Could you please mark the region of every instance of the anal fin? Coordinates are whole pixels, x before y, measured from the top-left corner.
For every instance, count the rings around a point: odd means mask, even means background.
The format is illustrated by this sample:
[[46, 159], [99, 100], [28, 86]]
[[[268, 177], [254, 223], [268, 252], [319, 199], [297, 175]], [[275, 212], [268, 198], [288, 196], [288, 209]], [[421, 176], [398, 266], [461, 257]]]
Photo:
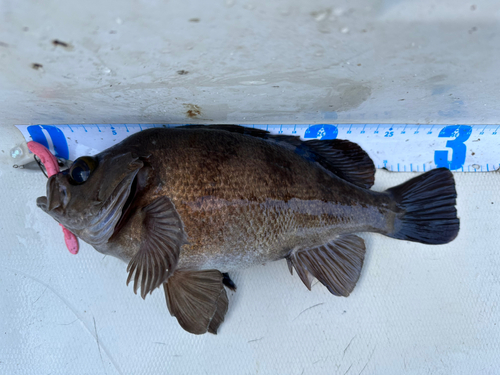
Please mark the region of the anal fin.
[[347, 297], [353, 290], [359, 278], [363, 263], [365, 254], [365, 247], [363, 239], [353, 234], [342, 235], [324, 245], [307, 249], [299, 249], [291, 252], [287, 259], [288, 265], [291, 273], [293, 267], [305, 285], [310, 291], [313, 278], [318, 279], [333, 295]]
[[191, 333], [196, 334], [203, 334], [207, 332], [216, 334], [219, 327], [223, 321], [228, 308], [228, 299], [224, 286], [222, 273], [217, 270], [203, 270], [201, 271], [177, 271], [163, 284], [168, 308], [171, 315], [176, 317], [182, 328]]

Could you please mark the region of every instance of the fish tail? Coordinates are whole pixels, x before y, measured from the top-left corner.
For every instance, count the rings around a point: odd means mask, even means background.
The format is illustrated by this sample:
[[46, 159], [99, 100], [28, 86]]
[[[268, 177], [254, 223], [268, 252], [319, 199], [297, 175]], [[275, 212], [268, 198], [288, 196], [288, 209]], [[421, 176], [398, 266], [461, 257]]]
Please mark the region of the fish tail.
[[390, 194], [400, 208], [404, 210], [396, 219], [394, 225], [394, 232], [386, 234], [394, 238], [429, 244], [443, 244], [451, 242], [458, 234], [460, 225], [455, 205], [457, 196], [453, 174], [447, 168], [438, 168], [423, 174], [395, 187], [389, 189], [385, 192]]

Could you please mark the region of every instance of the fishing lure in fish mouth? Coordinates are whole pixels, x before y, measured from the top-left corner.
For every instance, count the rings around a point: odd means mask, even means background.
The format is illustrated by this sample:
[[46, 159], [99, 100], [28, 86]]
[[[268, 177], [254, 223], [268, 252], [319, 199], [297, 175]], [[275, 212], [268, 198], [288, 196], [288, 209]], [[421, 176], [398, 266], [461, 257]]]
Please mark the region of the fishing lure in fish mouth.
[[[48, 178], [53, 175], [59, 173], [59, 165], [58, 161], [50, 152], [47, 148], [39, 143], [32, 141], [27, 143], [29, 150], [35, 154], [35, 160], [46, 177]], [[60, 224], [63, 230], [65, 242], [69, 252], [76, 255], [79, 250], [79, 246], [78, 241], [75, 235], [65, 228], [64, 225]]]
[[232, 125], [214, 125], [153, 129], [145, 130], [94, 156], [77, 159], [70, 168], [51, 176], [47, 183], [47, 196], [38, 198], [37, 205], [70, 231], [102, 253], [111, 255], [128, 263], [128, 282], [144, 298], [162, 285], [168, 309], [186, 331], [196, 334], [216, 333], [224, 318], [229, 304], [225, 288], [236, 289], [228, 273], [233, 270], [285, 258], [292, 275], [294, 270], [309, 290], [315, 277], [334, 295], [347, 297], [353, 290], [360, 275], [365, 255], [365, 243], [356, 233], [372, 232], [399, 239], [427, 244], [444, 244], [453, 240], [459, 232], [459, 220], [457, 216], [455, 183], [451, 172], [443, 168], [430, 171], [383, 192], [372, 191], [375, 169], [372, 160], [357, 144], [344, 140], [314, 140], [303, 142], [299, 137], [274, 135], [262, 130]]

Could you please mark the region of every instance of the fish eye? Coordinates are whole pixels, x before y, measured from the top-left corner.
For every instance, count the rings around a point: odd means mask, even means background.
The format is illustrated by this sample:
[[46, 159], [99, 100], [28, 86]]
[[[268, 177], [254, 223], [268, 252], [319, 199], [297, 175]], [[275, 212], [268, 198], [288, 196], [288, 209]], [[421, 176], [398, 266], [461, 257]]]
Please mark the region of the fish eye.
[[85, 182], [89, 178], [91, 173], [95, 170], [97, 166], [97, 162], [95, 158], [85, 156], [77, 159], [72, 165], [69, 170], [70, 179], [73, 183], [77, 184], [81, 184]]

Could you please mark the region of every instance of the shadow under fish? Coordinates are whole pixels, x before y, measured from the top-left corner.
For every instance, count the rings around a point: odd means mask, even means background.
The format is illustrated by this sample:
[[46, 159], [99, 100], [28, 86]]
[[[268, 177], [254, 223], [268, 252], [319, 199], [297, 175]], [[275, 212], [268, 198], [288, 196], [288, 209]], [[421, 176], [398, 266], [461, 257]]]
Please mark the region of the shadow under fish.
[[132, 281], [135, 294], [139, 289], [142, 297], [163, 285], [169, 311], [186, 331], [196, 334], [216, 333], [228, 309], [228, 300], [225, 287], [236, 289], [228, 274], [232, 270], [285, 258], [291, 273], [295, 271], [309, 290], [315, 277], [334, 295], [347, 297], [353, 290], [360, 275], [365, 255], [364, 241], [354, 233], [376, 232], [393, 238], [429, 244], [446, 244], [457, 236], [460, 227], [456, 209], [456, 191], [452, 173], [446, 169], [435, 169], [383, 192], [372, 191], [375, 169], [372, 160], [357, 144], [344, 140], [313, 140], [305, 142], [294, 136], [272, 135], [266, 131], [230, 125], [214, 125], [145, 130], [94, 156], [78, 158], [70, 168], [50, 177], [47, 183], [47, 197], [38, 198], [37, 205], [73, 233], [102, 253], [114, 256], [128, 263], [128, 283]]

